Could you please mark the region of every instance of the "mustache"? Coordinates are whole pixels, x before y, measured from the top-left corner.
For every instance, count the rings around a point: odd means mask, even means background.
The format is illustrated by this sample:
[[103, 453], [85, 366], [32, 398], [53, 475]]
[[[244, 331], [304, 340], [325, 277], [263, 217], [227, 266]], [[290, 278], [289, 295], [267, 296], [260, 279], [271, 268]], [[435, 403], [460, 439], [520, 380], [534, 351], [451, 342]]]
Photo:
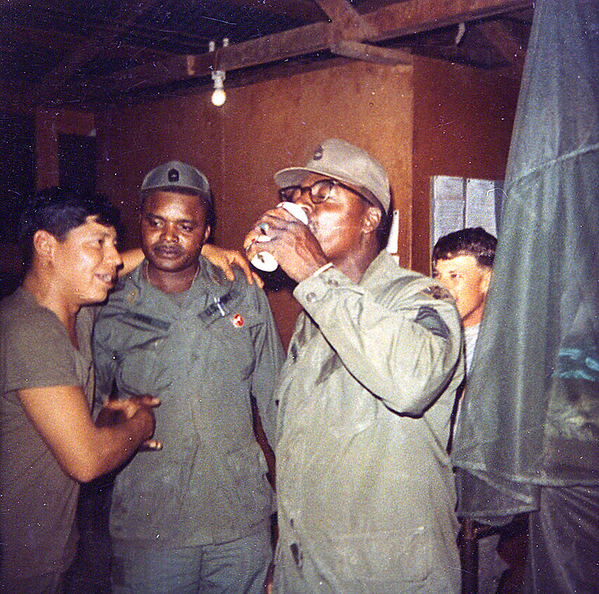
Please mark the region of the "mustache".
[[163, 242], [153, 245], [151, 249], [154, 252], [181, 253], [181, 248], [177, 243], [169, 242]]

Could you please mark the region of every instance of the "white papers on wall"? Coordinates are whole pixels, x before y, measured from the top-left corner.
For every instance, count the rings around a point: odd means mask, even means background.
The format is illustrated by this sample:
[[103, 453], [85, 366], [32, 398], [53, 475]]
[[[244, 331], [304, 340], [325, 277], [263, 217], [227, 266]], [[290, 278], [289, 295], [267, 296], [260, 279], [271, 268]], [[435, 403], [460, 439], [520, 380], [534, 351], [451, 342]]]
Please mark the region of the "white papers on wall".
[[395, 254], [398, 252], [399, 234], [399, 213], [397, 210], [393, 210], [392, 214], [392, 218], [386, 251], [391, 254]]
[[497, 237], [499, 226], [499, 221], [503, 191], [503, 182], [499, 181], [465, 178], [450, 176], [433, 176], [431, 186], [431, 234], [432, 246], [442, 235], [467, 227], [475, 227], [480, 226]]

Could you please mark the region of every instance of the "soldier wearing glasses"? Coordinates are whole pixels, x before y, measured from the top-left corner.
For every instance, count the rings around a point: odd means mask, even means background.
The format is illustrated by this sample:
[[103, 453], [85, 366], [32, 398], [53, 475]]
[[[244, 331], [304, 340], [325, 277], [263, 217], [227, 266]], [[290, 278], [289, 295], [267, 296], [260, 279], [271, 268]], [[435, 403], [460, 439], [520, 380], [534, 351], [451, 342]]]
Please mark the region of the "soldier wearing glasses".
[[[293, 294], [304, 308], [297, 322], [278, 390], [277, 478], [279, 534], [273, 590], [282, 593], [384, 594], [402, 592], [459, 592], [460, 574], [456, 541], [455, 494], [451, 463], [446, 452], [455, 393], [463, 377], [460, 321], [452, 299], [436, 281], [399, 267], [381, 246], [391, 200], [387, 172], [368, 153], [342, 140], [330, 139], [317, 148], [306, 167], [284, 169], [275, 175], [282, 199], [296, 202], [307, 212], [307, 226], [280, 207], [266, 212], [245, 240], [249, 258], [259, 249], [269, 251], [289, 276], [298, 282]], [[269, 234], [271, 241], [254, 243], [263, 232]]]

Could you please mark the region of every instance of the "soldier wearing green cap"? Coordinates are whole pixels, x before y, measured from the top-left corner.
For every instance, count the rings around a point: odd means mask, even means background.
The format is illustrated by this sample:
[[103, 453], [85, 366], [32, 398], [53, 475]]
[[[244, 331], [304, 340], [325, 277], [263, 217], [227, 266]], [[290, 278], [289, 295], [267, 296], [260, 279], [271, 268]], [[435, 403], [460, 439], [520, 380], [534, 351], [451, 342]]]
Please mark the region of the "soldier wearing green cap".
[[259, 250], [271, 253], [284, 271], [298, 283], [293, 294], [303, 307], [290, 343], [277, 394], [279, 405], [276, 446], [279, 535], [272, 591], [281, 594], [354, 594], [458, 593], [460, 589], [460, 564], [456, 541], [458, 525], [454, 512], [456, 502], [452, 467], [447, 451], [451, 414], [457, 389], [463, 378], [460, 317], [448, 292], [434, 280], [398, 266], [382, 246], [391, 198], [386, 170], [363, 149], [340, 139], [329, 139], [316, 148], [306, 166], [283, 169], [275, 175], [281, 200], [293, 201], [304, 209], [309, 223], [303, 224], [281, 207], [266, 212], [246, 238], [245, 245], [249, 258]]
[[123, 279], [100, 313], [94, 329], [94, 352], [100, 396], [108, 395], [115, 385], [117, 395], [136, 394], [160, 395], [161, 406], [157, 421], [157, 435], [164, 447], [162, 451], [138, 455], [116, 476], [109, 524], [113, 545], [112, 585], [114, 594], [175, 594], [179, 592], [235, 592], [241, 594], [261, 594], [271, 556], [270, 517], [274, 510], [265, 457], [253, 431], [252, 399], [257, 406], [266, 435], [273, 441], [275, 412], [274, 385], [284, 356], [265, 293], [255, 285], [250, 285], [241, 271], [231, 281], [199, 254], [209, 235], [212, 203], [208, 181], [194, 166], [171, 160], [148, 173], [141, 186], [141, 225], [144, 262]]

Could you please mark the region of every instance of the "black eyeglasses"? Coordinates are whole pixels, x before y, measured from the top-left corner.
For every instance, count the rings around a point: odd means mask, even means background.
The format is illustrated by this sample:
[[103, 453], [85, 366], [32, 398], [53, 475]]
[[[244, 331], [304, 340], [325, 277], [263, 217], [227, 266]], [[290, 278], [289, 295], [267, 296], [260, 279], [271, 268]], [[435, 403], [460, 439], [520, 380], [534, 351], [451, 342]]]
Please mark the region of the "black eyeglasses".
[[308, 186], [294, 185], [278, 189], [280, 201], [295, 202], [300, 199], [305, 191], [309, 192], [310, 200], [315, 204], [319, 204], [324, 202], [329, 199], [334, 188], [338, 186], [358, 196], [364, 200], [370, 203], [364, 196], [354, 189], [338, 180], [330, 179], [319, 180]]

